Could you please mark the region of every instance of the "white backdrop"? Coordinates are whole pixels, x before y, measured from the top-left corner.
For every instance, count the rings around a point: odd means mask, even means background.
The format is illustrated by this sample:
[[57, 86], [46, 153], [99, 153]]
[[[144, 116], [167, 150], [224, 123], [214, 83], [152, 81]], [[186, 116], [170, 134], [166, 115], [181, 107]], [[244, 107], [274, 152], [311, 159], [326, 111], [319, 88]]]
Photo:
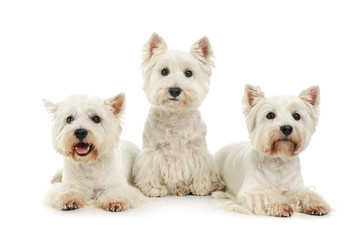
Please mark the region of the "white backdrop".
[[[360, 239], [360, 153], [360, 122], [361, 6], [359, 1], [320, 1], [316, 0], [284, 1], [131, 1], [13, 1], [0, 1], [0, 107], [1, 165], [0, 170], [1, 198], [1, 239], [94, 239], [127, 239], [148, 238], [152, 239], [219, 238], [229, 237], [242, 239], [273, 238], [311, 239], [333, 237], [348, 239]], [[120, 213], [110, 213], [90, 207], [76, 211], [62, 212], [44, 206], [42, 200], [50, 185], [51, 176], [62, 164], [62, 158], [53, 151], [50, 140], [51, 120], [43, 108], [42, 98], [57, 102], [72, 94], [86, 94], [109, 97], [124, 91], [127, 96], [126, 122], [122, 137], [140, 145], [143, 125], [149, 106], [143, 93], [140, 60], [142, 46], [154, 31], [159, 33], [171, 48], [189, 50], [191, 45], [204, 35], [208, 36], [216, 56], [211, 89], [201, 108], [208, 129], [207, 142], [212, 153], [225, 144], [248, 139], [244, 118], [241, 111], [242, 94], [246, 83], [260, 85], [268, 96], [278, 94], [296, 94], [313, 84], [321, 87], [321, 114], [318, 127], [309, 147], [301, 156], [303, 174], [306, 185], [314, 185], [334, 209], [329, 215], [318, 217], [296, 214], [291, 218], [256, 217], [227, 212], [218, 208], [219, 202], [209, 197], [169, 197], [151, 200], [140, 208]]]

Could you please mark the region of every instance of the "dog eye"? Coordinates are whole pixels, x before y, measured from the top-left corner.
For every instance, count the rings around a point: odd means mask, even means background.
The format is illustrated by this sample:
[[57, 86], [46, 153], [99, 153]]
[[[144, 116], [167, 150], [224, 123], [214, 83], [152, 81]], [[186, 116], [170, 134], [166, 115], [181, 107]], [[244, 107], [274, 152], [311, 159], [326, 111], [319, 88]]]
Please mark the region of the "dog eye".
[[169, 70], [166, 68], [164, 68], [164, 70], [163, 68], [161, 72], [162, 76], [167, 76], [169, 74]]
[[66, 121], [69, 125], [73, 120], [74, 122], [74, 118], [71, 116], [69, 116], [66, 120]]
[[94, 117], [91, 117], [91, 120], [95, 123], [100, 123], [101, 120], [100, 117], [96, 116], [92, 116]]
[[275, 118], [276, 116], [273, 112], [269, 112], [266, 117], [268, 117], [266, 118], [271, 120]]
[[293, 118], [297, 121], [301, 119], [301, 117], [298, 113], [294, 113], [293, 116]]
[[189, 78], [190, 77], [192, 77], [192, 71], [190, 70], [186, 70], [184, 73], [185, 76]]

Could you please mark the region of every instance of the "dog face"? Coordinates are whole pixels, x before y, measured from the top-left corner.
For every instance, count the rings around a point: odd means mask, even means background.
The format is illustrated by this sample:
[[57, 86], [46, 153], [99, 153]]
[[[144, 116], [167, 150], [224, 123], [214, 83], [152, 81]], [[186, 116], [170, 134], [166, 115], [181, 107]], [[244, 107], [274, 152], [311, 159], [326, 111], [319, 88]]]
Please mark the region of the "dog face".
[[143, 87], [148, 100], [151, 104], [170, 109], [195, 108], [199, 107], [208, 92], [210, 83], [210, 77], [212, 73], [213, 61], [212, 62], [213, 52], [211, 46], [206, 36], [192, 45], [190, 53], [173, 50], [168, 50], [166, 43], [160, 36], [154, 33], [145, 45], [143, 50], [144, 52], [142, 65], [144, 81]]
[[319, 87], [315, 86], [311, 87], [303, 91], [297, 96], [284, 96], [266, 97], [259, 87], [246, 85], [245, 92], [243, 100], [244, 112], [247, 118], [247, 125], [251, 142], [254, 148], [263, 154], [285, 158], [291, 157], [295, 156], [304, 150], [308, 145], [312, 135], [315, 131], [318, 120], [319, 111], [318, 110], [320, 99]]
[[94, 97], [90, 97], [83, 95], [70, 96], [67, 100], [56, 104], [44, 100], [46, 109], [53, 115], [54, 125], [53, 124], [52, 137], [53, 145], [56, 151], [64, 156], [71, 157], [74, 161], [83, 162], [97, 159], [99, 155], [110, 152], [118, 146], [119, 139], [122, 129], [122, 123], [121, 118], [125, 108], [125, 94], [120, 94], [112, 98], [104, 100]]

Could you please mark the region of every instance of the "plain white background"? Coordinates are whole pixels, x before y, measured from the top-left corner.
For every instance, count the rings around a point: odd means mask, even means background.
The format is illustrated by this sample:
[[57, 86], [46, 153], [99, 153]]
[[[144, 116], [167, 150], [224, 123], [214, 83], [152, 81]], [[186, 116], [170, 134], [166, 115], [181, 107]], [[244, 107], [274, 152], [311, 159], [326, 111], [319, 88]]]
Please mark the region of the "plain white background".
[[[0, 1], [0, 117], [1, 155], [0, 175], [1, 239], [212, 239], [218, 238], [247, 239], [305, 239], [327, 238], [360, 239], [360, 186], [361, 180], [360, 137], [361, 21], [361, 7], [359, 1], [226, 1], [74, 1], [13, 1]], [[42, 98], [57, 102], [72, 94], [89, 94], [107, 98], [125, 91], [127, 98], [126, 121], [122, 137], [141, 145], [141, 134], [149, 106], [142, 90], [141, 61], [141, 48], [153, 32], [157, 32], [167, 41], [169, 48], [188, 50], [193, 43], [205, 35], [209, 38], [216, 56], [210, 91], [201, 108], [208, 130], [207, 140], [211, 153], [229, 142], [249, 140], [241, 108], [242, 94], [246, 83], [260, 85], [267, 95], [296, 94], [313, 84], [321, 87], [321, 112], [319, 124], [308, 149], [300, 155], [305, 183], [316, 187], [334, 209], [329, 215], [318, 217], [296, 214], [290, 218], [259, 217], [227, 212], [218, 207], [219, 202], [209, 197], [169, 197], [151, 200], [139, 208], [120, 213], [110, 213], [90, 207], [76, 211], [62, 212], [44, 206], [42, 200], [50, 185], [51, 176], [62, 164], [62, 157], [53, 151], [50, 140], [51, 120], [43, 107]]]

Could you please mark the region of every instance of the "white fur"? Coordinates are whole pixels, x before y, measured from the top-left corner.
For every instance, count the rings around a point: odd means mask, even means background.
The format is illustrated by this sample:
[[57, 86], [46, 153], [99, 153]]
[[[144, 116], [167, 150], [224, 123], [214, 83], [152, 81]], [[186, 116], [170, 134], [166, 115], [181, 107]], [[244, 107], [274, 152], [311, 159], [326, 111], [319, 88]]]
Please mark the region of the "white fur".
[[[133, 161], [140, 151], [138, 147], [132, 143], [124, 140], [119, 139], [122, 129], [122, 123], [121, 119], [125, 108], [125, 94], [120, 94], [112, 98], [105, 100], [96, 97], [80, 96], [71, 96], [66, 101], [55, 104], [45, 100], [45, 105], [47, 109], [53, 116], [54, 123], [52, 133], [53, 145], [56, 151], [64, 156], [64, 161], [63, 170], [58, 171], [52, 181], [54, 185], [47, 197], [48, 202], [52, 207], [63, 210], [70, 210], [78, 208], [90, 203], [95, 202], [96, 206], [111, 211], [120, 211], [125, 210], [130, 207], [135, 207], [145, 199], [138, 189], [130, 185], [133, 179], [131, 177], [131, 169]], [[84, 142], [94, 145], [93, 150], [86, 156], [81, 157], [75, 153], [74, 145], [80, 142]], [[85, 129], [89, 132], [85, 139], [81, 141], [77, 139], [74, 133], [78, 129]], [[95, 123], [92, 118], [97, 115], [101, 120], [99, 123]], [[67, 122], [69, 116], [73, 116], [73, 121]]]
[[[198, 109], [209, 90], [213, 53], [208, 39], [204, 37], [195, 43], [192, 47], [190, 53], [168, 49], [164, 40], [158, 34], [153, 34], [144, 47], [144, 53], [142, 66], [144, 79], [144, 91], [149, 101], [152, 105], [144, 127], [143, 136], [143, 145], [141, 153], [135, 160], [133, 171], [136, 184], [145, 195], [153, 197], [164, 196], [168, 194], [185, 195], [191, 193], [197, 195], [206, 195], [210, 193], [216, 180], [213, 159], [207, 148], [206, 139], [206, 128]], [[177, 87], [182, 90], [181, 94], [172, 100], [168, 89]], [[169, 74], [165, 77], [161, 73], [164, 68], [169, 69]], [[184, 75], [188, 69], [194, 74], [190, 77]]]
[[[290, 216], [295, 212], [322, 215], [329, 211], [329, 206], [318, 194], [305, 187], [303, 182], [298, 154], [306, 148], [317, 125], [319, 100], [319, 87], [313, 87], [301, 92], [299, 96], [279, 96], [266, 98], [259, 87], [246, 85], [245, 93], [243, 101], [244, 111], [247, 118], [247, 125], [251, 142], [236, 143], [228, 145], [219, 150], [215, 155], [218, 171], [227, 188], [226, 193], [217, 192], [212, 195], [216, 198], [229, 198], [233, 200], [224, 205], [226, 209], [247, 214], [282, 216]], [[286, 125], [293, 126], [293, 131], [288, 137], [281, 131], [280, 127]], [[269, 112], [275, 113], [275, 118], [270, 120], [266, 117]], [[297, 112], [302, 118], [297, 120], [292, 116]]]

